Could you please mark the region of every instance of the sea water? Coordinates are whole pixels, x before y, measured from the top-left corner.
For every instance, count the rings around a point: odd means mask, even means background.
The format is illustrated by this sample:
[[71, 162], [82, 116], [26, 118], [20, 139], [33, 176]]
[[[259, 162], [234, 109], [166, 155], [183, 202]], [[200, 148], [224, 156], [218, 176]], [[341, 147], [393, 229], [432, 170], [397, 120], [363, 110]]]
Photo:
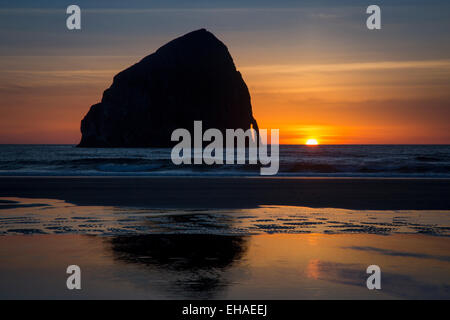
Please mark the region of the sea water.
[[[73, 145], [0, 145], [0, 175], [27, 176], [168, 176], [259, 176], [260, 165], [241, 164], [225, 165], [174, 165], [170, 159], [171, 148], [78, 148]], [[450, 145], [323, 145], [315, 146], [293, 145], [280, 145], [280, 169], [277, 176], [358, 177], [450, 177]]]

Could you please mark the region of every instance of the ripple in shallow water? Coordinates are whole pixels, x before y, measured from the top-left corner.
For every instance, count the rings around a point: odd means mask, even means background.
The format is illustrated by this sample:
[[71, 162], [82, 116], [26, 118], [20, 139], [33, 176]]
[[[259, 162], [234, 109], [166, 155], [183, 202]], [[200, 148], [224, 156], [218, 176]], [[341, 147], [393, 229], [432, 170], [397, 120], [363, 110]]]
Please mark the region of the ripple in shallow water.
[[152, 234], [203, 234], [236, 235], [286, 233], [323, 233], [330, 234], [355, 233], [378, 234], [413, 233], [443, 236], [450, 236], [450, 210], [433, 211], [413, 210], [398, 211], [388, 210], [353, 210], [330, 208], [320, 208], [277, 206], [264, 206], [252, 209], [220, 210], [198, 210], [192, 209], [178, 210], [100, 206], [77, 206], [60, 200], [46, 199], [2, 198], [0, 202], [0, 235], [19, 234], [86, 234], [110, 236]]

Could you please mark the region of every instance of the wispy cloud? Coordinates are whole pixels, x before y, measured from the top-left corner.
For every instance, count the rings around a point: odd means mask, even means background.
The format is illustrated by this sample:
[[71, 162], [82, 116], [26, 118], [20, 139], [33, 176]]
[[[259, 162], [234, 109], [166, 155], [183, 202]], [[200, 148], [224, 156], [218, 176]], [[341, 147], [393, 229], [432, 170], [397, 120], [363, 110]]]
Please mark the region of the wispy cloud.
[[[236, 12], [268, 12], [277, 13], [306, 12], [310, 12], [313, 10], [317, 11], [317, 9], [305, 8], [294, 8], [290, 7], [270, 8], [232, 7], [219, 7], [217, 8], [82, 8], [84, 13], [107, 14], [137, 14], [160, 13], [182, 13], [205, 12], [205, 13], [212, 12], [227, 12], [231, 13]], [[61, 12], [65, 12], [66, 8], [64, 6], [60, 8], [0, 8], [0, 14], [60, 14]], [[310, 15], [323, 18], [328, 18], [335, 15], [322, 14], [320, 13], [313, 13]]]
[[425, 60], [423, 61], [389, 61], [367, 62], [348, 63], [328, 64], [300, 65], [302, 64], [276, 65], [264, 65], [244, 66], [240, 68], [243, 71], [258, 73], [289, 73], [312, 72], [333, 72], [352, 71], [375, 70], [400, 69], [418, 69], [439, 68], [450, 69], [450, 60]]

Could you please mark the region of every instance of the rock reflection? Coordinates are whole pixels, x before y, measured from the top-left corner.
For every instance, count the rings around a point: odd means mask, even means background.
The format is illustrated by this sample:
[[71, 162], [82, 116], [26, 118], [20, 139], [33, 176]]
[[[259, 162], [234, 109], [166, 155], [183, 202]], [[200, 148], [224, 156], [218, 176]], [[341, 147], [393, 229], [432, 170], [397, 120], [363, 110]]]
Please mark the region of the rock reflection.
[[211, 234], [167, 234], [161, 235], [154, 234], [150, 235], [123, 236], [110, 238], [110, 242], [112, 250], [116, 259], [123, 262], [137, 264], [144, 266], [152, 272], [162, 273], [163, 277], [168, 281], [167, 289], [173, 293], [182, 293], [189, 298], [198, 299], [207, 299], [216, 297], [218, 293], [225, 289], [230, 282], [228, 278], [227, 273], [234, 265], [241, 260], [247, 249], [248, 237], [244, 236], [217, 235]]

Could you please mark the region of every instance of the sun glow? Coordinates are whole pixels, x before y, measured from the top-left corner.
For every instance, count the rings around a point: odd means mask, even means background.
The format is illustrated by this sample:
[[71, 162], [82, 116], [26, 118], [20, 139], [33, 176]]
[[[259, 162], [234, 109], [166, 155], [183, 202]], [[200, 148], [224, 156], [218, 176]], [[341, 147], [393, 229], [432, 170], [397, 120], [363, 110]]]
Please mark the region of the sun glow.
[[306, 145], [318, 145], [318, 141], [315, 139], [309, 139], [306, 141]]

